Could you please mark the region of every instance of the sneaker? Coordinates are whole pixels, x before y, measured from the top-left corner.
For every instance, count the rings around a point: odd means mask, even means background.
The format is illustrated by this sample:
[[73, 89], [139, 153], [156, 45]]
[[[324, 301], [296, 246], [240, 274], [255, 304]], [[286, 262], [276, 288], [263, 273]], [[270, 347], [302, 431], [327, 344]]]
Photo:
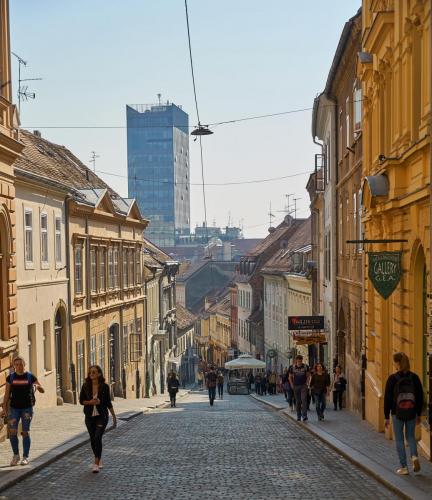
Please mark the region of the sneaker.
[[103, 464], [101, 460], [99, 463], [99, 469], [103, 469]]
[[20, 465], [24, 466], [29, 464], [29, 458], [27, 457], [23, 457], [22, 461], [21, 459]]
[[93, 464], [92, 471], [94, 473], [99, 473], [100, 469], [99, 465], [95, 464]]
[[301, 417], [297, 417], [297, 421], [301, 421]]
[[308, 421], [308, 417], [304, 417], [303, 420], [303, 422], [307, 422]]
[[412, 459], [413, 467], [413, 471], [415, 472], [419, 472], [421, 468], [419, 458], [415, 456], [413, 456]]
[[399, 475], [408, 475], [409, 473], [408, 468], [406, 467], [402, 467], [398, 469], [397, 469], [396, 473]]
[[10, 466], [17, 466], [20, 462], [20, 456], [18, 455], [14, 455], [10, 463]]

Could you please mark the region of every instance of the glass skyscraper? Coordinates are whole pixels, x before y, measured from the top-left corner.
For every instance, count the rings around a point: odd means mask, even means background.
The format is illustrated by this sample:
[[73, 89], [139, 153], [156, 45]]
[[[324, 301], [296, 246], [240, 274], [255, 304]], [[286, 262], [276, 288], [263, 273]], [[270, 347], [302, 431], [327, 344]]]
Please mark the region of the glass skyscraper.
[[127, 123], [128, 183], [128, 193], [130, 198], [135, 198], [144, 217], [151, 221], [145, 235], [158, 246], [172, 246], [187, 238], [190, 233], [190, 183], [188, 115], [178, 106], [172, 103], [148, 105], [126, 105]]

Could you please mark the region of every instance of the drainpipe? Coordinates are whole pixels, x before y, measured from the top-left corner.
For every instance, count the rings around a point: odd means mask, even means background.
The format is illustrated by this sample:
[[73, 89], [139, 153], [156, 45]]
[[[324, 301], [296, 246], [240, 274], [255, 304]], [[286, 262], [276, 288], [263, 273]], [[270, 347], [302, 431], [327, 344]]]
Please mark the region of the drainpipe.
[[[428, 413], [429, 429], [429, 436], [430, 440], [429, 445], [429, 449], [430, 453], [429, 457], [432, 462], [432, 323], [431, 319], [432, 313], [432, 252], [428, 252], [430, 253], [429, 271], [430, 289], [430, 302], [431, 300], [429, 316], [430, 327], [429, 336], [429, 351], [428, 355], [429, 365], [429, 409]], [[430, 178], [429, 182], [430, 196], [430, 219], [429, 223], [430, 229], [430, 241], [432, 241], [432, 107], [430, 111], [429, 130], [430, 158]], [[429, 40], [429, 60], [429, 64], [432, 64], [432, 9], [430, 6], [429, 31], [430, 35]], [[429, 102], [432, 103], [432, 83], [430, 80], [429, 85], [430, 94]], [[431, 75], [429, 73], [429, 79], [431, 79]]]
[[70, 244], [71, 246], [70, 238], [69, 215], [69, 205], [71, 198], [68, 194], [65, 199], [65, 221], [66, 265], [66, 274], [68, 282], [68, 294], [67, 298], [68, 302], [68, 320], [67, 351], [69, 358], [70, 382], [71, 392], [72, 390], [73, 403], [76, 404], [76, 390], [75, 367], [72, 358], [72, 289], [73, 283], [71, 283], [71, 265]]
[[144, 306], [145, 308], [145, 353], [145, 398], [150, 398], [149, 391], [150, 382], [149, 375], [149, 369], [148, 364], [149, 366], [148, 345], [148, 285], [146, 280], [144, 284], [145, 288]]

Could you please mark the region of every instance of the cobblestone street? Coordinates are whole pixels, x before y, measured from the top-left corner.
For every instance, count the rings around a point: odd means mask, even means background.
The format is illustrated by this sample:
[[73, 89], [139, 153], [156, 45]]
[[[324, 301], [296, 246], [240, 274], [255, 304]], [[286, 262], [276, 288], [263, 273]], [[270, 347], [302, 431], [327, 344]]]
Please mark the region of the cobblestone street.
[[91, 456], [89, 446], [81, 447], [0, 494], [0, 499], [75, 499], [82, 498], [211, 499], [343, 498], [347, 499], [396, 498], [394, 494], [334, 452], [293, 422], [246, 396], [227, 397], [210, 408], [205, 392], [195, 392], [181, 400], [176, 409], [152, 410], [127, 425], [106, 435], [104, 442], [104, 469], [98, 476], [90, 472]]

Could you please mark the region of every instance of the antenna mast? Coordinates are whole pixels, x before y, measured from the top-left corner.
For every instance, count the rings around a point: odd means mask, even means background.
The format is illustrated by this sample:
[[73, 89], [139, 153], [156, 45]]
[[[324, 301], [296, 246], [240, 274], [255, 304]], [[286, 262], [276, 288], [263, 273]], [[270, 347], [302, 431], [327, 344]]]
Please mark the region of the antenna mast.
[[29, 92], [27, 85], [23, 86], [21, 84], [22, 82], [31, 81], [39, 81], [43, 78], [31, 78], [21, 79], [21, 66], [27, 66], [27, 62], [18, 55], [12, 51], [12, 53], [17, 59], [19, 64], [18, 73], [18, 90], [17, 94], [18, 98], [18, 111], [21, 116], [21, 101], [26, 101], [29, 99], [35, 99], [36, 95], [34, 92]]

